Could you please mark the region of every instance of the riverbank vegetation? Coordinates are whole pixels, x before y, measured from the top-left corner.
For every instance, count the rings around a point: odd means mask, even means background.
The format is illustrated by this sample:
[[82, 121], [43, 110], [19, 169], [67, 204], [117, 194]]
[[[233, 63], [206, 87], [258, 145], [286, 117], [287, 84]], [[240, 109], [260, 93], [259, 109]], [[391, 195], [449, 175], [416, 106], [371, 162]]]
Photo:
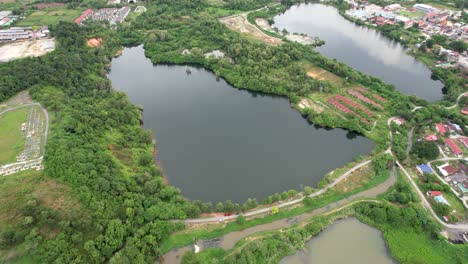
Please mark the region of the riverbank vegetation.
[[[55, 263], [151, 263], [171, 248], [192, 243], [194, 238], [215, 237], [228, 232], [295, 215], [324, 206], [381, 183], [388, 177], [390, 172], [377, 162], [371, 167], [377, 172], [369, 180], [344, 193], [333, 189], [318, 197], [308, 200], [306, 205], [265, 217], [237, 223], [230, 223], [221, 229], [169, 235], [182, 229], [184, 225], [166, 220], [193, 217], [212, 206], [199, 202], [189, 203], [177, 189], [165, 184], [160, 171], [153, 163], [151, 134], [141, 128], [141, 113], [124, 94], [113, 91], [106, 75], [107, 65], [122, 45], [144, 44], [146, 55], [155, 63], [197, 64], [211, 70], [238, 88], [259, 91], [288, 97], [295, 106], [303, 99], [317, 100], [331, 109], [327, 99], [338, 94], [350, 98], [347, 91], [359, 86], [369, 90], [368, 97], [382, 96], [386, 101], [384, 110], [365, 102], [361, 104], [376, 112], [375, 125], [371, 125], [354, 116], [326, 110], [322, 116], [306, 109], [303, 114], [318, 125], [346, 128], [364, 134], [377, 142], [376, 152], [383, 151], [388, 145], [388, 129], [384, 120], [392, 115], [408, 115], [411, 105], [411, 100], [378, 79], [361, 73], [342, 63], [326, 58], [308, 46], [289, 42], [276, 46], [268, 46], [232, 31], [219, 22], [219, 16], [263, 7], [268, 1], [226, 1], [221, 7], [219, 2], [213, 5], [201, 0], [182, 0], [178, 1], [158, 0], [147, 4], [148, 11], [134, 18], [132, 22], [112, 30], [98, 23], [90, 23], [85, 26], [56, 21], [58, 25], [49, 27], [58, 44], [55, 51], [42, 57], [19, 60], [0, 65], [0, 102], [23, 90], [29, 90], [33, 98], [42, 104], [55, 115], [51, 128], [45, 159], [45, 171], [39, 175], [27, 175], [36, 188], [52, 181], [60, 192], [55, 198], [70, 202], [63, 206], [52, 206], [33, 194], [16, 203], [19, 213], [9, 224], [1, 227], [0, 242], [2, 256], [12, 256], [11, 261]], [[339, 82], [310, 78], [304, 65], [320, 68], [339, 78]], [[397, 208], [399, 216], [410, 215], [408, 221], [424, 222], [415, 220], [420, 210], [414, 205], [414, 211]], [[86, 39], [102, 38], [102, 47], [86, 47]], [[373, 218], [364, 213], [368, 209], [355, 207], [353, 215]], [[241, 210], [247, 210], [257, 205], [257, 201], [249, 200]], [[205, 54], [218, 49], [224, 56], [211, 57]], [[308, 238], [323, 227], [313, 227], [303, 239]], [[278, 196], [290, 197], [298, 194], [293, 189]], [[368, 211], [395, 211], [390, 206]], [[218, 207], [219, 211], [226, 211], [226, 203]], [[455, 259], [460, 253], [451, 249]], [[364, 111], [356, 110], [359, 115], [368, 115]], [[324, 217], [323, 226], [331, 221]], [[7, 182], [3, 182], [3, 187], [12, 186]], [[237, 206], [228, 204], [230, 210]]]
[[[55, 216], [61, 212], [60, 208], [43, 209], [25, 202], [18, 205], [25, 224], [2, 227], [0, 243], [6, 255], [19, 248], [25, 248], [23, 254], [15, 255], [16, 259], [27, 256], [30, 262], [99, 263], [106, 262], [152, 262], [160, 253], [158, 245], [173, 231], [178, 229], [179, 225], [164, 220], [175, 218], [185, 218], [192, 205], [185, 200], [175, 188], [164, 184], [159, 169], [153, 165], [151, 133], [140, 128], [141, 113], [130, 103], [125, 95], [113, 91], [106, 77], [105, 66], [120, 47], [120, 33], [95, 25], [82, 27], [69, 23], [62, 23], [51, 29], [59, 44], [57, 51], [42, 57], [23, 59], [0, 65], [0, 84], [1, 98], [7, 98], [24, 89], [29, 89], [33, 98], [55, 113], [56, 117], [51, 127], [45, 159], [45, 168], [43, 180], [52, 179], [71, 188], [82, 206], [78, 210], [82, 216], [65, 219]], [[132, 163], [122, 162], [119, 156], [114, 156], [112, 149], [128, 149], [132, 156]], [[101, 37], [104, 44], [100, 49], [85, 46], [86, 38]], [[38, 230], [42, 224], [56, 227], [51, 233]]]
[[403, 207], [390, 204], [384, 201], [379, 203], [375, 202], [362, 202], [331, 214], [314, 217], [303, 223], [298, 224], [290, 228], [274, 231], [259, 233], [241, 240], [234, 248], [228, 251], [216, 250], [208, 250], [198, 254], [188, 253], [183, 257], [183, 263], [249, 263], [261, 261], [267, 259], [274, 264], [284, 257], [302, 249], [308, 241], [317, 235], [329, 225], [338, 219], [349, 217], [356, 217], [362, 222], [377, 228], [383, 232], [384, 238], [393, 258], [402, 263], [463, 263], [468, 257], [467, 245], [452, 245], [446, 242], [438, 233], [439, 229], [436, 223], [431, 219], [420, 205], [410, 203]]

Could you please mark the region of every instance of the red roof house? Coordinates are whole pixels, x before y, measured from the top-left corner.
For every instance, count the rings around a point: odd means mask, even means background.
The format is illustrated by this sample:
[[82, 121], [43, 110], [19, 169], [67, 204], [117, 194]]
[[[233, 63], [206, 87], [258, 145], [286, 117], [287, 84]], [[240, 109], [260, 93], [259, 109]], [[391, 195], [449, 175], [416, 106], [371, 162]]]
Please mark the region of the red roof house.
[[436, 141], [438, 138], [436, 134], [432, 134], [434, 135], [427, 135], [423, 138], [427, 141]]
[[446, 173], [447, 175], [451, 175], [459, 171], [458, 170], [457, 168], [450, 165], [448, 165], [440, 169], [443, 169]]
[[447, 131], [445, 127], [442, 123], [437, 123], [436, 126], [436, 130], [441, 134], [445, 134]]
[[428, 191], [427, 194], [429, 196], [435, 197], [436, 196], [441, 196], [442, 194], [442, 192], [440, 191]]
[[463, 107], [461, 111], [462, 114], [467, 115], [468, 115], [468, 107]]
[[459, 141], [463, 143], [466, 148], [468, 148], [468, 137], [462, 137], [458, 139], [460, 140]]
[[456, 144], [453, 140], [449, 139], [445, 139], [444, 141], [446, 145], [450, 148], [453, 153], [458, 156], [463, 154], [461, 150]]
[[93, 13], [93, 10], [92, 9], [88, 9], [86, 10], [76, 19], [73, 21], [77, 24], [80, 24], [88, 17]]

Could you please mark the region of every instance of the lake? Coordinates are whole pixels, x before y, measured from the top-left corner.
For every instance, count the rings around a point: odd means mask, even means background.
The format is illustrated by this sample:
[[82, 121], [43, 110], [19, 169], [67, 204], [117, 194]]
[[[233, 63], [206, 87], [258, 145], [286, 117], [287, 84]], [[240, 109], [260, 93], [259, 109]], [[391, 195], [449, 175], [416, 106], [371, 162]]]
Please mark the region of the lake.
[[288, 99], [236, 89], [210, 72], [201, 68], [189, 67], [191, 74], [186, 74], [186, 66], [164, 65], [153, 65], [149, 59], [145, 58], [143, 47], [126, 48], [121, 56], [113, 60], [109, 77], [115, 89], [125, 92], [133, 103], [144, 105], [144, 127], [154, 132], [161, 167], [170, 184], [180, 188], [183, 194], [190, 199], [216, 202], [228, 200], [243, 202], [250, 197], [260, 200], [269, 195], [290, 189], [300, 189], [304, 185], [315, 186], [326, 173], [351, 161], [357, 156], [369, 154], [374, 147], [374, 143], [364, 137], [356, 135], [342, 129], [322, 129], [310, 124], [295, 110], [289, 107]]
[[315, 49], [328, 58], [333, 58], [367, 74], [380, 78], [387, 83], [394, 85], [397, 90], [410, 95], [414, 94], [429, 101], [435, 101], [442, 98], [442, 89], [444, 85], [439, 81], [431, 80], [431, 72], [425, 65], [406, 53], [407, 49], [397, 42], [386, 37], [376, 30], [363, 26], [359, 26], [341, 16], [336, 8], [320, 4], [302, 4], [291, 6], [286, 12], [275, 17], [273, 26], [282, 29], [286, 28], [289, 32], [306, 33], [313, 37], [318, 37], [327, 43]]
[[388, 264], [392, 264], [396, 263], [391, 257], [383, 239], [381, 232], [378, 230], [362, 223], [355, 218], [351, 218], [338, 221], [324, 230], [324, 231], [307, 243], [306, 249], [295, 254], [284, 258], [280, 262], [280, 264], [310, 264], [314, 263], [321, 264], [340, 264], [344, 263], [351, 264], [371, 263]]

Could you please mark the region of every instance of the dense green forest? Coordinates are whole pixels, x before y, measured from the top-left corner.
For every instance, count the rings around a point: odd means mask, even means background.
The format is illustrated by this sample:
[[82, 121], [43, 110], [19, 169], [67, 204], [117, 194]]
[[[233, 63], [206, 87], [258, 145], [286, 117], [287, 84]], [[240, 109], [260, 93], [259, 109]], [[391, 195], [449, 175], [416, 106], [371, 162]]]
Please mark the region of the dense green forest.
[[[59, 43], [57, 51], [42, 57], [24, 59], [0, 65], [0, 98], [5, 99], [22, 90], [29, 89], [32, 96], [56, 115], [49, 138], [45, 162], [45, 174], [72, 186], [86, 210], [86, 217], [64, 222], [57, 219], [49, 209], [25, 205], [21, 210], [24, 217], [32, 217], [33, 224], [26, 225], [12, 225], [3, 230], [1, 236], [1, 248], [6, 249], [25, 243], [29, 249], [27, 253], [38, 262], [47, 263], [101, 263], [107, 261], [114, 263], [150, 263], [160, 254], [157, 244], [180, 226], [163, 220], [185, 218], [192, 205], [181, 196], [179, 190], [164, 184], [158, 168], [153, 165], [151, 133], [140, 128], [141, 113], [128, 100], [124, 94], [114, 92], [106, 75], [106, 66], [123, 41], [118, 32], [106, 29], [99, 25], [79, 26], [69, 23], [62, 23], [51, 29]], [[105, 47], [98, 49], [89, 48], [85, 44], [86, 38], [98, 35], [105, 40]], [[109, 149], [127, 150], [132, 156], [130, 164], [124, 165]], [[44, 225], [59, 226], [60, 232], [51, 238], [36, 231]], [[122, 166], [129, 166], [132, 170], [124, 170]]]
[[[100, 23], [87, 23], [86, 27], [64, 22], [50, 28], [58, 43], [55, 51], [42, 57], [23, 59], [0, 65], [0, 103], [23, 90], [29, 90], [32, 97], [54, 113], [45, 159], [45, 175], [70, 186], [83, 206], [83, 217], [67, 220], [60, 218], [54, 209], [38, 206], [33, 201], [19, 209], [24, 220], [22, 225], [10, 224], [0, 233], [0, 246], [3, 251], [17, 247], [26, 248], [26, 253], [36, 263], [151, 263], [162, 254], [159, 247], [169, 234], [184, 227], [167, 220], [195, 217], [202, 211], [212, 211], [211, 203], [189, 202], [181, 194], [179, 190], [164, 183], [160, 170], [153, 164], [151, 132], [141, 129], [141, 112], [127, 100], [126, 95], [112, 90], [110, 81], [106, 78], [107, 68], [115, 53], [123, 46], [144, 44], [147, 56], [155, 63], [190, 63], [204, 66], [225, 79], [236, 87], [286, 96], [294, 103], [312, 92], [332, 95], [340, 88], [329, 82], [310, 79], [301, 63], [309, 63], [327, 70], [345, 79], [348, 84], [363, 85], [390, 99], [388, 111], [392, 115], [402, 115], [410, 119], [425, 119], [446, 114], [425, 113], [410, 114], [413, 104], [426, 104], [421, 100], [403, 95], [378, 79], [361, 73], [342, 63], [323, 57], [311, 47], [289, 42], [279, 46], [269, 46], [257, 41], [245, 38], [224, 26], [218, 19], [222, 14], [260, 8], [270, 1], [262, 0], [226, 0], [222, 8], [211, 6], [204, 0], [157, 0], [146, 3], [148, 10], [130, 23], [112, 29]], [[357, 120], [346, 121], [326, 117], [308, 116], [311, 120], [332, 127], [341, 127], [363, 132]], [[257, 200], [249, 199], [242, 207], [233, 203], [218, 204], [214, 210], [221, 211], [247, 210], [257, 205]], [[103, 38], [103, 46], [99, 48], [86, 47], [86, 38]], [[205, 58], [204, 54], [213, 50], [221, 50], [226, 54], [223, 59]], [[45, 226], [54, 226], [59, 232], [49, 235], [39, 231]], [[387, 144], [387, 135], [380, 137], [380, 150]], [[281, 195], [287, 197], [297, 194], [292, 190]], [[89, 6], [99, 6], [98, 1], [91, 1]], [[72, 1], [72, 6], [87, 4]], [[181, 53], [186, 49], [191, 52], [187, 56]], [[283, 1], [288, 5], [294, 1]], [[441, 112], [443, 108], [433, 108]], [[266, 199], [275, 200], [277, 196]]]

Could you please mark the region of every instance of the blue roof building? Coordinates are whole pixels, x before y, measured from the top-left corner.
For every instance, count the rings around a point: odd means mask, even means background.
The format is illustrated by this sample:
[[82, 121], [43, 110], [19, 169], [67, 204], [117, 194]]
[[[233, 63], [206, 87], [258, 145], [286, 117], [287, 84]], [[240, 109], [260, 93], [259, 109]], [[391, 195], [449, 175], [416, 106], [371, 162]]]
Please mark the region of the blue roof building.
[[430, 166], [426, 164], [421, 164], [416, 167], [419, 172], [419, 173], [423, 174], [424, 173], [433, 173], [433, 172]]

